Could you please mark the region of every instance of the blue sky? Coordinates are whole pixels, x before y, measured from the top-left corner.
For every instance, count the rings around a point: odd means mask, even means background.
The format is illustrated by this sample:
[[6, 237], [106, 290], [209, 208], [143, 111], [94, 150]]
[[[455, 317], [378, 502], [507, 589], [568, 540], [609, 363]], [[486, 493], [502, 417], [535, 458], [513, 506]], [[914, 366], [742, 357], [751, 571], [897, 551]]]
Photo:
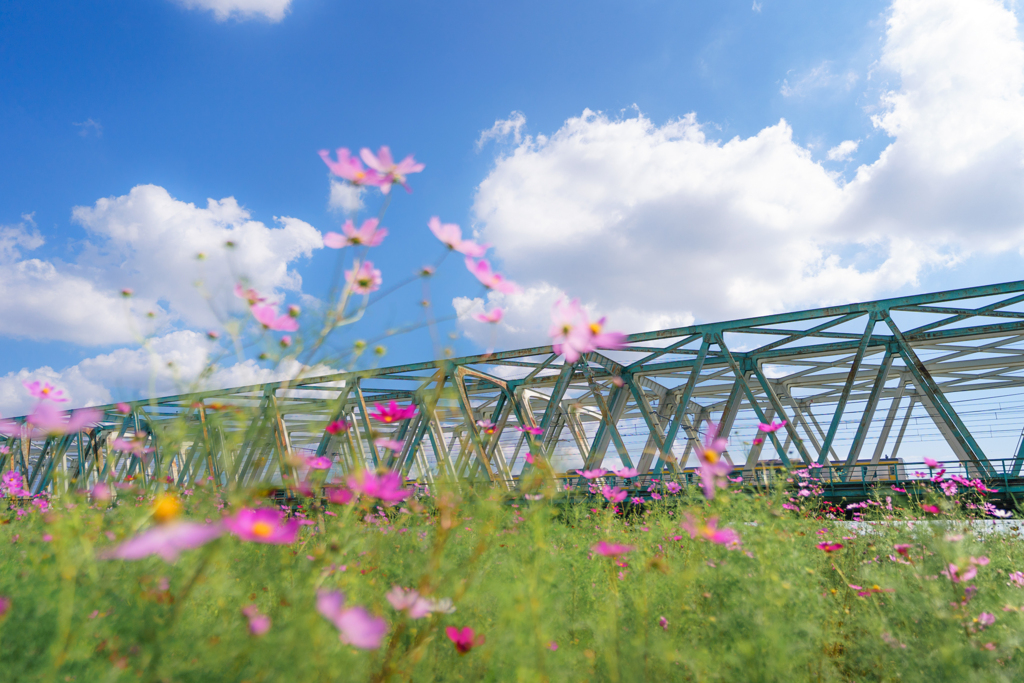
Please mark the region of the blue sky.
[[[492, 259], [526, 290], [519, 298], [490, 297], [508, 310], [506, 322], [491, 331], [470, 319], [487, 298], [457, 260], [448, 258], [430, 293], [438, 316], [462, 318], [444, 327], [457, 354], [544, 341], [551, 301], [564, 294], [576, 297], [626, 331], [1019, 278], [1024, 221], [1021, 187], [1024, 53], [1014, 11], [993, 0], [863, 2], [391, 2], [356, 3], [321, 0], [157, 0], [74, 2], [6, 0], [0, 4], [0, 272], [3, 355], [0, 364], [0, 413], [11, 414], [23, 406], [21, 379], [49, 378], [67, 385], [76, 403], [103, 402], [146, 393], [151, 359], [133, 343], [119, 289], [136, 289], [138, 310], [158, 309], [151, 346], [177, 362], [183, 378], [202, 363], [200, 336], [211, 324], [201, 302], [185, 293], [197, 277], [186, 225], [212, 240], [249, 219], [253, 249], [234, 265], [285, 300], [313, 308], [328, 286], [334, 257], [315, 242], [343, 219], [329, 204], [330, 180], [316, 150], [389, 146], [399, 157], [412, 152], [428, 167], [410, 179], [413, 195], [399, 190], [384, 222], [392, 233], [372, 257], [391, 283], [443, 253], [425, 225], [434, 214], [493, 244]], [[420, 291], [415, 287], [394, 295], [337, 346], [416, 318]], [[389, 340], [387, 363], [426, 359], [435, 353], [427, 334]], [[228, 383], [271, 376], [250, 360], [219, 376]], [[239, 207], [209, 213], [207, 199], [234, 199]], [[477, 143], [501, 119], [508, 134]]]

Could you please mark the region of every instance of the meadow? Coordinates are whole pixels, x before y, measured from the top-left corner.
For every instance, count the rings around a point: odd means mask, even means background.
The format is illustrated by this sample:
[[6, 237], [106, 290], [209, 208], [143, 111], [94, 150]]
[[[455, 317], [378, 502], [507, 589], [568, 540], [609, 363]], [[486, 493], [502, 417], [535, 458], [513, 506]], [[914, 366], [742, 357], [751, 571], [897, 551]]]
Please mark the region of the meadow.
[[1015, 681], [1024, 675], [1021, 632], [1024, 604], [1024, 549], [1016, 523], [968, 518], [975, 511], [936, 489], [910, 497], [880, 490], [877, 503], [858, 510], [861, 523], [832, 518], [812, 496], [793, 506], [792, 491], [726, 489], [708, 501], [699, 491], [656, 482], [640, 504], [558, 494], [537, 475], [535, 493], [525, 497], [470, 485], [429, 491], [365, 471], [320, 498], [292, 497], [279, 507], [262, 492], [201, 486], [148, 493], [129, 484], [49, 498], [11, 499], [0, 529], [0, 680], [9, 681], [711, 681]]

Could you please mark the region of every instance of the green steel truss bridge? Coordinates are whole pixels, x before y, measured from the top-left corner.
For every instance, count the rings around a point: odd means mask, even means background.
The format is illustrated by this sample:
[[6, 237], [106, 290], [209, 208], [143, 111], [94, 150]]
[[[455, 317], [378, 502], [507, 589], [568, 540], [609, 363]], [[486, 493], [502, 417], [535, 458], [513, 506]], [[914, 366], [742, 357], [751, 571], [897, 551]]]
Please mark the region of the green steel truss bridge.
[[[572, 365], [547, 346], [159, 398], [132, 403], [128, 415], [106, 405], [101, 423], [79, 433], [39, 439], [9, 438], [1, 468], [22, 470], [33, 492], [87, 488], [99, 482], [171, 480], [184, 487], [204, 479], [225, 486], [276, 486], [304, 478], [303, 456], [329, 456], [333, 477], [357, 467], [389, 468], [424, 483], [445, 479], [479, 479], [513, 490], [530, 451], [546, 455], [565, 483], [576, 483], [575, 469], [635, 467], [645, 477], [692, 478], [693, 448], [712, 419], [731, 440], [727, 456], [748, 483], [774, 468], [815, 464], [830, 493], [848, 496], [876, 481], [900, 482], [910, 475], [899, 453], [910, 445], [947, 458], [963, 473], [1001, 482], [1006, 490], [1019, 490], [1024, 451], [1018, 438], [1024, 425], [1024, 280], [1008, 283], [633, 334], [624, 349], [589, 353]], [[393, 400], [418, 406], [415, 418], [388, 425], [370, 419], [372, 406]], [[137, 439], [153, 450], [144, 460], [111, 447], [117, 438]], [[757, 444], [757, 423], [785, 420], [786, 426]], [[403, 443], [393, 452], [374, 444], [380, 437]], [[326, 424], [346, 420], [348, 431], [327, 433]], [[532, 439], [515, 427], [539, 427], [543, 432]]]

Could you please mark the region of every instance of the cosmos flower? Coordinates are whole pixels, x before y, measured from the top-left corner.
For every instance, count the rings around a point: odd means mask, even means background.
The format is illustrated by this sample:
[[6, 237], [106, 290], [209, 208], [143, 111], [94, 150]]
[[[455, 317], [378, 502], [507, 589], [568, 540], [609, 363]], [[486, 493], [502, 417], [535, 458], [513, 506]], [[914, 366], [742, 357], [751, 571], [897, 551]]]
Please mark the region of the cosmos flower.
[[260, 614], [256, 605], [248, 605], [240, 609], [242, 613], [247, 619], [249, 628], [251, 634], [258, 636], [265, 634], [271, 628], [271, 620], [268, 616]]
[[512, 294], [516, 293], [520, 290], [519, 286], [512, 282], [507, 280], [499, 273], [492, 271], [490, 263], [484, 259], [476, 261], [467, 256], [465, 262], [467, 268], [486, 288], [506, 294]]
[[449, 248], [471, 258], [481, 258], [486, 252], [490, 245], [481, 245], [471, 240], [463, 240], [461, 229], [457, 224], [441, 224], [439, 217], [435, 216], [428, 221], [428, 226], [434, 236]]
[[31, 414], [26, 417], [24, 425], [8, 420], [0, 422], [0, 434], [11, 436], [25, 436], [29, 438], [34, 438], [42, 436], [57, 436], [79, 432], [86, 426], [99, 422], [102, 418], [102, 412], [91, 408], [77, 410], [70, 414], [61, 411], [50, 401], [40, 401]]
[[766, 433], [774, 433], [783, 427], [788, 423], [785, 421], [773, 421], [771, 424], [759, 423], [758, 426], [759, 431]]
[[254, 304], [250, 309], [255, 319], [266, 329], [277, 331], [286, 331], [293, 332], [299, 330], [299, 325], [296, 319], [290, 315], [286, 314], [278, 315], [276, 306], [261, 304]]
[[339, 637], [341, 641], [360, 649], [376, 649], [380, 647], [387, 629], [387, 624], [383, 618], [372, 616], [362, 607], [345, 608], [346, 595], [339, 591], [328, 591], [320, 590], [317, 597], [317, 610], [339, 630]]
[[842, 543], [837, 543], [821, 542], [814, 547], [818, 548], [826, 553], [836, 552], [844, 547]]
[[379, 289], [382, 283], [381, 271], [374, 268], [372, 261], [365, 261], [349, 270], [345, 271], [345, 279], [352, 291], [357, 294], [367, 295]]
[[313, 457], [306, 460], [307, 466], [312, 469], [323, 470], [331, 469], [332, 463], [331, 459], [325, 456], [320, 456], [318, 457]]
[[412, 404], [401, 408], [393, 399], [389, 404], [385, 405], [381, 404], [376, 405], [370, 413], [370, 417], [374, 420], [388, 424], [398, 421], [410, 419], [415, 416], [417, 408]]
[[716, 544], [731, 546], [738, 546], [740, 542], [740, 535], [732, 529], [724, 528], [718, 529], [718, 517], [710, 517], [706, 523], [699, 523], [690, 513], [686, 513], [685, 519], [680, 525], [690, 535], [691, 539], [701, 538]]
[[381, 146], [375, 156], [371, 150], [365, 148], [361, 149], [360, 155], [365, 164], [378, 173], [381, 179], [379, 185], [384, 195], [389, 192], [392, 184], [401, 184], [408, 192], [412, 191], [406, 181], [406, 176], [412, 173], [420, 172], [425, 168], [424, 164], [416, 162], [411, 154], [400, 162], [395, 163], [388, 146]]
[[367, 470], [363, 470], [348, 477], [347, 482], [352, 491], [371, 498], [375, 498], [385, 502], [399, 502], [412, 494], [410, 490], [402, 488], [402, 478], [399, 473], [390, 471], [379, 474]]
[[272, 544], [290, 544], [296, 540], [300, 524], [298, 519], [286, 519], [284, 513], [278, 510], [262, 508], [258, 509], [242, 508], [234, 515], [225, 519], [224, 524], [229, 531], [243, 540]]
[[352, 156], [348, 148], [337, 148], [337, 161], [331, 160], [329, 150], [320, 150], [319, 155], [333, 174], [344, 179], [357, 186], [380, 186], [383, 182], [383, 178], [376, 170], [364, 168], [362, 162], [357, 158]]
[[139, 560], [156, 554], [168, 562], [175, 562], [182, 551], [200, 547], [224, 534], [225, 530], [221, 524], [203, 524], [180, 521], [157, 525], [137, 535], [114, 548], [100, 553], [99, 558], [110, 559]]
[[419, 619], [430, 615], [432, 610], [432, 605], [431, 601], [421, 596], [417, 591], [409, 589], [405, 589], [395, 585], [385, 596], [394, 609], [400, 611], [405, 611], [411, 619]]
[[552, 311], [552, 325], [548, 333], [552, 337], [553, 351], [557, 354], [563, 354], [568, 362], [574, 363], [583, 355], [599, 348], [612, 349], [622, 348], [626, 338], [621, 332], [604, 332], [605, 317], [591, 323], [588, 315], [576, 299], [567, 303], [560, 298], [554, 305]]
[[496, 324], [502, 320], [504, 311], [500, 308], [495, 308], [488, 312], [474, 314], [473, 318], [480, 322], [492, 324]]
[[600, 555], [608, 557], [615, 557], [635, 550], [635, 546], [623, 544], [612, 543], [602, 540], [591, 547], [591, 550]]
[[452, 641], [460, 655], [468, 653], [474, 647], [482, 645], [485, 641], [485, 637], [480, 634], [476, 634], [472, 628], [468, 626], [461, 629], [449, 625], [445, 630], [446, 636]]
[[24, 381], [23, 385], [28, 391], [32, 397], [42, 400], [46, 399], [57, 402], [66, 402], [68, 398], [63, 390], [57, 388], [48, 382], [37, 381], [30, 382]]
[[517, 426], [513, 429], [520, 432], [525, 433], [536, 436], [542, 435], [544, 431], [542, 427]]
[[350, 218], [342, 227], [342, 234], [328, 231], [322, 240], [326, 247], [337, 249], [349, 246], [361, 246], [372, 247], [379, 246], [388, 234], [388, 230], [383, 227], [378, 228], [379, 222], [378, 218], [371, 218], [364, 221], [360, 228], [356, 229], [353, 222]]

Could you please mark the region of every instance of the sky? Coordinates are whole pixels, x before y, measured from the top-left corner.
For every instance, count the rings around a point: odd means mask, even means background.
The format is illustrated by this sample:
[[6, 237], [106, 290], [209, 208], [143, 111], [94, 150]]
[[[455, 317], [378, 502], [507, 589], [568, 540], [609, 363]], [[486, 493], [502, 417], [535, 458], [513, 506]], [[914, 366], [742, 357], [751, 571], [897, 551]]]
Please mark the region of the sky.
[[[562, 297], [576, 298], [615, 329], [631, 332], [1019, 279], [1024, 242], [1024, 48], [1017, 5], [990, 0], [623, 2], [348, 2], [340, 0], [0, 0], [0, 415], [19, 415], [31, 407], [21, 382], [41, 378], [64, 386], [77, 406], [172, 392], [216, 360], [209, 386], [237, 386], [294, 371], [205, 335], [246, 310], [231, 288], [242, 277], [276, 303], [301, 305], [304, 325], [321, 310], [334, 276], [337, 252], [323, 246], [322, 235], [339, 229], [350, 203], [318, 156], [320, 149], [389, 147], [399, 159], [411, 153], [426, 169], [409, 177], [412, 194], [396, 187], [383, 220], [390, 234], [371, 254], [388, 289], [447, 252], [426, 227], [433, 215], [489, 246], [488, 259], [523, 290], [512, 296], [485, 291], [454, 256], [445, 257], [426, 291], [417, 280], [372, 305], [364, 319], [333, 336], [325, 351], [343, 359], [355, 340], [383, 340], [387, 354], [361, 362], [395, 364], [484, 351], [547, 343], [552, 304]], [[422, 324], [426, 297], [439, 327], [386, 337], [389, 330]], [[501, 324], [487, 326], [472, 317], [497, 305], [507, 311]], [[367, 189], [358, 221], [376, 213], [384, 197]]]

